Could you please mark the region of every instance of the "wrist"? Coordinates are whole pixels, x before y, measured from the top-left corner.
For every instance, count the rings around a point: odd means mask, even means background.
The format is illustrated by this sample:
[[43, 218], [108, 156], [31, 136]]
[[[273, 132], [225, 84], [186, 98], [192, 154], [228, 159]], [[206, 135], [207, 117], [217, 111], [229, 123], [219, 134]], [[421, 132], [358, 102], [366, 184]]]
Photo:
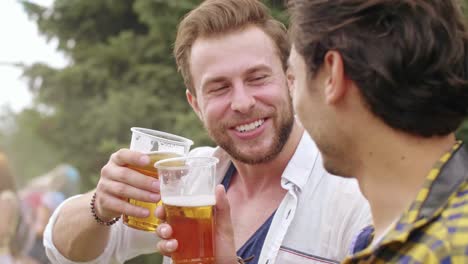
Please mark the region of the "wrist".
[[99, 216], [98, 215], [96, 205], [96, 192], [95, 192], [92, 197], [90, 204], [91, 213], [96, 222], [101, 225], [110, 226], [114, 224], [119, 221], [120, 217], [120, 216], [115, 217], [110, 219], [110, 220], [104, 218], [104, 219]]

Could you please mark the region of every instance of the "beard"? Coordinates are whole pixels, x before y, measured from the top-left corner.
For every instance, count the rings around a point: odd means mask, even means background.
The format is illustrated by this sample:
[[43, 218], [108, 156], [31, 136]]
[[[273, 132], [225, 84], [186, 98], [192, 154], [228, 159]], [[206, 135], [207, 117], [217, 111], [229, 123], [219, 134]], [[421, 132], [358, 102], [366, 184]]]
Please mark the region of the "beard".
[[[292, 105], [292, 102], [289, 100], [283, 109], [272, 116], [274, 133], [272, 144], [267, 149], [261, 153], [253, 153], [247, 149], [247, 151], [244, 151], [236, 145], [231, 137], [225, 132], [232, 126], [228, 125], [220, 125], [215, 128], [209, 128], [205, 126], [210, 136], [216, 144], [222, 148], [234, 159], [247, 164], [252, 164], [250, 165], [265, 163], [274, 159], [281, 152], [290, 136], [294, 123], [294, 117]], [[256, 113], [249, 116], [250, 119], [253, 116], [262, 116], [260, 113]], [[248, 142], [249, 145], [256, 146], [255, 142]]]

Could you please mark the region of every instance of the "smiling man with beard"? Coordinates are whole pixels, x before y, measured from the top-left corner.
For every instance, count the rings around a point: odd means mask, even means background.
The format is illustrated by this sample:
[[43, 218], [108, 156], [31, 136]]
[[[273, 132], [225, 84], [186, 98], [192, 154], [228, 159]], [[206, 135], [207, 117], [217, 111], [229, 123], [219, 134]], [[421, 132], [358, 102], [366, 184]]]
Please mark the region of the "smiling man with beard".
[[[233, 248], [242, 259], [250, 259], [250, 263], [335, 263], [345, 257], [355, 234], [370, 223], [370, 213], [367, 202], [360, 193], [355, 180], [329, 176], [323, 168], [321, 158], [315, 144], [294, 117], [286, 70], [290, 47], [284, 26], [270, 16], [266, 7], [257, 0], [212, 0], [204, 2], [185, 17], [179, 25], [174, 52], [178, 66], [187, 88], [187, 100], [219, 147], [201, 147], [191, 151], [191, 156], [214, 156], [220, 159], [217, 170], [217, 180], [225, 189], [218, 187], [217, 192], [226, 195], [231, 206], [229, 219], [233, 224]], [[96, 190], [68, 201], [52, 217], [45, 233], [45, 243], [50, 259], [54, 262], [121, 263], [137, 255], [152, 252], [157, 248], [162, 254], [169, 254], [178, 248], [175, 240], [160, 240], [153, 234], [126, 228], [120, 221], [110, 227], [96, 223], [89, 209], [89, 204], [95, 191], [97, 215], [104, 223], [122, 214], [143, 217], [149, 213], [126, 202], [128, 198], [151, 202], [159, 201], [159, 184], [128, 168], [127, 165], [149, 163], [148, 156], [122, 148], [113, 155], [103, 169]], [[171, 237], [171, 227], [163, 223], [158, 229], [158, 234], [165, 239]], [[220, 204], [217, 211], [228, 210]], [[224, 243], [216, 245], [221, 249]]]

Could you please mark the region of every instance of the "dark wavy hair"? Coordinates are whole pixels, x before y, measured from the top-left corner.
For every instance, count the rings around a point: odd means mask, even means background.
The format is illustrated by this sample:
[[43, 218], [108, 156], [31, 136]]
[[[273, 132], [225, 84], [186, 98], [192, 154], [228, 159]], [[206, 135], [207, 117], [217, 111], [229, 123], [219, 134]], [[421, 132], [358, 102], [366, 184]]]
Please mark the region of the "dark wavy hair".
[[361, 92], [366, 103], [372, 112], [393, 128], [424, 137], [446, 135], [456, 130], [468, 113], [468, 84], [467, 80], [468, 46], [467, 29], [458, 3], [454, 0], [336, 0], [332, 1], [316, 0], [290, 0], [288, 4], [292, 19], [291, 35], [296, 49], [304, 58], [308, 68], [308, 76], [313, 78], [323, 62], [326, 52], [331, 50], [338, 51], [343, 59], [346, 76], [355, 82]]

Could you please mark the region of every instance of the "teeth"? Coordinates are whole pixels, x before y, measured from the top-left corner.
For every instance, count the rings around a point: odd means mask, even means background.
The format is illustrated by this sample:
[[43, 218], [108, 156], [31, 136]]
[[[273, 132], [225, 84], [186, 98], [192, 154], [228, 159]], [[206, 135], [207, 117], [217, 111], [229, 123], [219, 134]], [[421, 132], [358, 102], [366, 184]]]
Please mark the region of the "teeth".
[[235, 127], [236, 130], [240, 132], [247, 132], [257, 128], [263, 124], [265, 120], [261, 119], [248, 124], [242, 125]]

